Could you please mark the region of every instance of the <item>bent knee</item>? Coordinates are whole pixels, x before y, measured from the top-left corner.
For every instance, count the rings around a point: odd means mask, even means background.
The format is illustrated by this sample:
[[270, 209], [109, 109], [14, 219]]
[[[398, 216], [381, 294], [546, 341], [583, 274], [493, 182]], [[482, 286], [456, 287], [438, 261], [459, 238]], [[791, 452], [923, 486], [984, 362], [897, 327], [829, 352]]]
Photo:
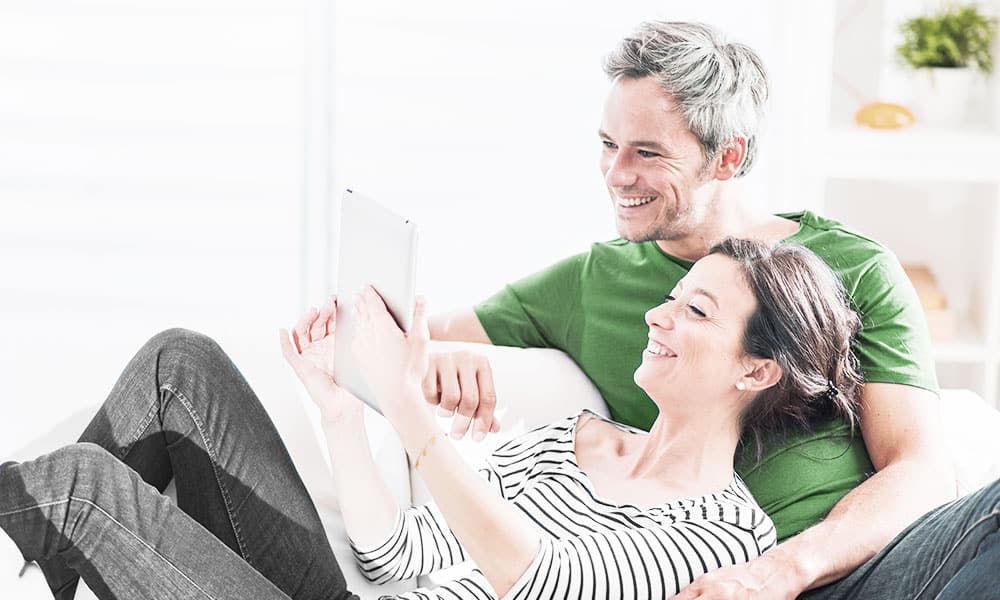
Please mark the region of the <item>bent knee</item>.
[[154, 346], [158, 348], [179, 348], [190, 347], [199, 349], [205, 351], [220, 351], [219, 345], [210, 337], [202, 333], [182, 328], [171, 328], [162, 331], [153, 336], [147, 343], [148, 346]]
[[57, 468], [76, 475], [105, 472], [112, 466], [119, 462], [113, 455], [104, 448], [96, 444], [87, 442], [81, 442], [65, 446], [50, 453], [48, 457]]
[[209, 367], [213, 365], [226, 365], [231, 361], [216, 341], [207, 335], [194, 331], [181, 328], [172, 328], [163, 331], [152, 337], [147, 343], [144, 350], [153, 354], [162, 356], [168, 354], [182, 362], [193, 363], [198, 366]]

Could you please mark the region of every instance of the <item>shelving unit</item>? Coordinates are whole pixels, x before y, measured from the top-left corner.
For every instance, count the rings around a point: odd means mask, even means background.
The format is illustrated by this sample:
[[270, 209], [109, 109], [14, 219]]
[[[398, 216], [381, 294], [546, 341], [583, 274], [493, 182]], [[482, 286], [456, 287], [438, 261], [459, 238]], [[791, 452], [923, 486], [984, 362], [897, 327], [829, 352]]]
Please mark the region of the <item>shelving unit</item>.
[[[971, 389], [999, 408], [1000, 372], [1000, 133], [994, 123], [1000, 120], [995, 106], [1000, 102], [1000, 88], [994, 76], [981, 114], [970, 115], [970, 124], [953, 130], [927, 128], [919, 124], [904, 130], [879, 131], [855, 126], [849, 119], [856, 107], [834, 80], [829, 84], [828, 129], [818, 133], [826, 151], [815, 173], [823, 190], [815, 208], [824, 215], [846, 223], [891, 248], [903, 263], [927, 264], [936, 277], [959, 324], [953, 339], [935, 342], [935, 359], [941, 387]], [[879, 55], [880, 61], [860, 60], [857, 39], [844, 39], [844, 27], [830, 30], [832, 80], [846, 68], [858, 80], [865, 82], [873, 99], [884, 93], [889, 49], [899, 7], [894, 0], [873, 3], [871, 18], [882, 19], [878, 29], [868, 23], [862, 28], [869, 51]], [[857, 3], [841, 0], [837, 2], [838, 23]], [[870, 40], [873, 29], [880, 30], [882, 39]]]

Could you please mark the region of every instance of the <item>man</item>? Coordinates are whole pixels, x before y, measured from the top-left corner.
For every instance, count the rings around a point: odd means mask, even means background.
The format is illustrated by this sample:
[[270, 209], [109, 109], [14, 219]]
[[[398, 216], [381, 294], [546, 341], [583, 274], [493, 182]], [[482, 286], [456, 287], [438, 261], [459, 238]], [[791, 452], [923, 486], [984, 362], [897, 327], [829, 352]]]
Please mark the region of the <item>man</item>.
[[[820, 255], [841, 277], [864, 322], [856, 350], [866, 377], [860, 432], [863, 444], [840, 422], [820, 424], [814, 434], [773, 444], [762, 460], [738, 456], [739, 471], [776, 524], [782, 544], [755, 561], [707, 574], [684, 591], [679, 598], [792, 598], [812, 588], [806, 597], [933, 597], [952, 579], [950, 590], [968, 593], [1000, 570], [1000, 544], [996, 521], [984, 528], [981, 520], [997, 509], [998, 486], [925, 517], [876, 556], [903, 529], [927, 511], [955, 498], [955, 478], [938, 428], [937, 387], [929, 339], [917, 298], [896, 259], [882, 246], [809, 212], [776, 216], [754, 212], [742, 198], [739, 180], [753, 165], [768, 86], [760, 58], [746, 46], [729, 43], [708, 26], [688, 23], [647, 23], [621, 42], [604, 64], [611, 83], [600, 128], [601, 166], [615, 211], [620, 240], [592, 245], [590, 252], [570, 258], [511, 285], [476, 307], [431, 320], [431, 335], [436, 339], [562, 349], [571, 356], [600, 389], [615, 419], [647, 429], [656, 415], [653, 406], [631, 380], [645, 338], [643, 316], [714, 243], [727, 236], [802, 243]], [[444, 413], [455, 413], [453, 433], [460, 436], [471, 426], [476, 439], [497, 428], [492, 419], [496, 400], [487, 361], [462, 352], [435, 356], [425, 382], [425, 394]]]

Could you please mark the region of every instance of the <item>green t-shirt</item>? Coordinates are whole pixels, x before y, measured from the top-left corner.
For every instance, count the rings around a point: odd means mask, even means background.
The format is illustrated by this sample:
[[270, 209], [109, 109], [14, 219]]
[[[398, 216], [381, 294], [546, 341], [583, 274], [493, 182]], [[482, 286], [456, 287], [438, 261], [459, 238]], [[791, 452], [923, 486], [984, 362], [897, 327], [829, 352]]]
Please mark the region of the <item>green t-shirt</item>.
[[[569, 354], [599, 389], [616, 421], [648, 430], [657, 416], [656, 406], [632, 379], [648, 339], [643, 314], [659, 303], [694, 263], [665, 254], [655, 242], [631, 243], [620, 239], [592, 245], [590, 251], [564, 260], [508, 286], [474, 309], [493, 345], [556, 348]], [[937, 392], [937, 385], [929, 335], [916, 293], [894, 255], [879, 244], [831, 220], [806, 212], [779, 215], [799, 222], [799, 229], [785, 240], [806, 246], [826, 261], [840, 277], [864, 324], [855, 348], [867, 381], [910, 385]], [[859, 433], [852, 438], [847, 424], [837, 421], [818, 427], [814, 433], [797, 435], [769, 450], [760, 462], [738, 456], [737, 468], [759, 503], [774, 521], [781, 540], [819, 522], [842, 497], [874, 471]]]

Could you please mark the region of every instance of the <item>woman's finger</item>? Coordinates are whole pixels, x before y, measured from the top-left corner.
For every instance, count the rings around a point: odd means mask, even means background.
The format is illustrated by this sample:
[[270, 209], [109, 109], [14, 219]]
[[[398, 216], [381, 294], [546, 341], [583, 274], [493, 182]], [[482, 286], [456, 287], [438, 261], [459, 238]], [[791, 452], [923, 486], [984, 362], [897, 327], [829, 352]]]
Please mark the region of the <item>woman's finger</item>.
[[303, 351], [301, 339], [297, 330], [293, 329], [291, 333], [292, 342], [294, 343], [294, 348], [300, 355]]
[[297, 357], [297, 353], [290, 342], [288, 332], [283, 328], [279, 330], [279, 338], [281, 350], [284, 357], [290, 363]]
[[367, 308], [364, 297], [361, 293], [357, 293], [354, 298], [353, 307], [356, 319], [364, 326], [368, 320]]
[[305, 341], [310, 341], [309, 330], [318, 313], [317, 309], [311, 306], [308, 310], [298, 322], [295, 327], [295, 331], [297, 332], [299, 337], [298, 342]]
[[[301, 358], [300, 354], [296, 349], [289, 335], [289, 332], [284, 329], [279, 329], [279, 340], [282, 353], [284, 357], [295, 373], [298, 375], [299, 371]], [[294, 336], [294, 332], [291, 334]]]
[[419, 295], [416, 299], [413, 316], [410, 329], [407, 335], [410, 339], [425, 342], [429, 340], [429, 330], [427, 321], [426, 304], [426, 299]]
[[310, 326], [310, 339], [313, 341], [318, 341], [325, 338], [328, 333], [326, 327], [332, 308], [329, 301], [325, 301], [322, 305], [315, 319]]

